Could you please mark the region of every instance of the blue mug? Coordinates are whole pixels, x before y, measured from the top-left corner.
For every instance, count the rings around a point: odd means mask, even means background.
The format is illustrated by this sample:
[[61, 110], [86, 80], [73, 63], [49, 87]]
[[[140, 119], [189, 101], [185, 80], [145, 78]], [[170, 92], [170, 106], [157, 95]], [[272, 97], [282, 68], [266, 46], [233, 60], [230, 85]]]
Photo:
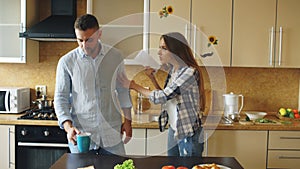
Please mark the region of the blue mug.
[[85, 153], [89, 151], [90, 143], [90, 137], [91, 133], [83, 133], [85, 132], [78, 134], [76, 135], [77, 139], [77, 146], [80, 153]]

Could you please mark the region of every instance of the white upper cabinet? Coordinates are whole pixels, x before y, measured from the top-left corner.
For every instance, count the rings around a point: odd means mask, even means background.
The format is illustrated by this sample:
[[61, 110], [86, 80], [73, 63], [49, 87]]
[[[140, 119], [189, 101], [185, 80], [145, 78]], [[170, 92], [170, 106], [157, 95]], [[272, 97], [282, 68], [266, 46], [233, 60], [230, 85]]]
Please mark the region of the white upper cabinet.
[[25, 47], [26, 40], [24, 39], [20, 39], [19, 37], [19, 33], [23, 27], [22, 23], [21, 14], [23, 11], [25, 7], [22, 3], [25, 1], [17, 0], [0, 0], [0, 62], [11, 63], [26, 63], [25, 50], [26, 45]]
[[274, 34], [271, 29], [274, 29], [276, 16], [276, 0], [235, 0], [233, 9], [233, 23], [232, 56], [232, 66], [241, 67], [273, 67], [272, 58], [273, 50], [273, 46], [270, 42], [274, 42]]
[[137, 1], [135, 0], [128, 0], [124, 1], [114, 0], [88, 0], [87, 7], [87, 12], [91, 13], [97, 17], [99, 21], [101, 26], [102, 32], [101, 40], [106, 44], [112, 45], [121, 50], [126, 60], [134, 58], [139, 51], [143, 49], [143, 28], [144, 20], [143, 22], [144, 14], [144, 4], [142, 0]]
[[283, 67], [300, 68], [300, 60], [298, 56], [300, 52], [300, 49], [297, 41], [300, 37], [300, 33], [299, 29], [300, 23], [299, 19], [300, 15], [298, 8], [300, 5], [300, 0], [234, 0], [233, 21], [233, 29], [232, 52], [232, 66], [239, 67]]
[[25, 63], [28, 61], [32, 61], [37, 62], [39, 57], [39, 42], [23, 38], [19, 38], [19, 33], [26, 31], [26, 28], [31, 26], [33, 22], [38, 20], [38, 14], [37, 16], [38, 6], [38, 0], [0, 0], [0, 63]]
[[[232, 0], [192, 0], [192, 17], [191, 22], [197, 29], [194, 28], [193, 32], [193, 36], [191, 39], [192, 48], [196, 51], [196, 56], [201, 58], [202, 64], [206, 66], [230, 66], [231, 52], [231, 36], [232, 14]], [[213, 38], [210, 43], [208, 39], [209, 37]], [[213, 40], [217, 41], [214, 44]]]
[[[191, 12], [190, 8], [191, 2], [190, 0], [149, 0], [149, 6], [150, 10], [149, 11], [149, 52], [155, 59], [155, 60], [159, 62], [158, 53], [157, 55], [159, 44], [159, 40], [161, 35], [169, 32], [179, 32], [183, 34], [189, 41], [190, 37], [190, 12]], [[174, 10], [170, 14], [166, 14], [161, 17], [159, 14], [160, 11], [163, 11], [164, 8]]]
[[300, 0], [278, 0], [277, 16], [276, 35], [276, 45], [275, 47], [276, 51], [275, 60], [274, 58], [275, 63], [275, 67], [296, 68], [300, 68], [300, 61], [299, 57], [300, 51], [299, 45], [300, 33], [300, 9], [299, 11], [300, 4]]
[[[149, 34], [150, 54], [153, 56], [157, 56], [159, 39], [162, 34], [170, 32], [179, 32], [185, 36], [189, 43], [193, 51], [196, 58], [201, 61], [199, 65], [206, 66], [230, 66], [231, 33], [232, 5], [232, 0], [151, 0], [150, 3]], [[209, 43], [209, 36], [214, 36], [218, 40], [218, 44], [213, 44]], [[164, 8], [171, 8], [172, 9], [170, 14], [162, 15], [159, 14], [160, 11], [164, 11]]]

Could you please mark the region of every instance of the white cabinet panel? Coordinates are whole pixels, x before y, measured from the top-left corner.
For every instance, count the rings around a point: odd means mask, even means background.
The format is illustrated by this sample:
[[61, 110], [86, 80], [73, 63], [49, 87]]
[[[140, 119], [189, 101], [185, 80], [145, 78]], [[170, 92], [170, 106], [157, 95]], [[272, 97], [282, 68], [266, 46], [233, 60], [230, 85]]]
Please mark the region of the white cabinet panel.
[[208, 156], [229, 157], [229, 156], [234, 157], [239, 161], [244, 168], [249, 169], [266, 169], [267, 143], [267, 137], [268, 131], [261, 131], [239, 130], [217, 130], [215, 131], [204, 131], [211, 134], [208, 135], [210, 136], [207, 142], [208, 146], [207, 145]]
[[147, 155], [167, 155], [167, 144], [168, 134], [168, 130], [163, 131], [165, 132], [160, 132], [159, 129], [147, 129]]
[[5, 125], [0, 125], [0, 136], [1, 134], [0, 145], [0, 167], [2, 169], [14, 169], [15, 167], [15, 136], [14, 132], [15, 130], [15, 126]]
[[129, 143], [125, 144], [125, 148], [127, 156], [128, 155], [146, 155], [146, 129], [133, 129], [133, 134], [132, 138]]
[[23, 1], [19, 0], [0, 0], [0, 62], [11, 63], [24, 63], [26, 62], [25, 57], [25, 51], [26, 45], [25, 47], [26, 40], [22, 38], [19, 38], [19, 33], [21, 30], [22, 25], [21, 24], [21, 14], [22, 8], [26, 8], [27, 7], [21, 5]]
[[[230, 66], [231, 52], [231, 35], [232, 13], [232, 0], [192, 0], [192, 21], [193, 25], [197, 26], [197, 31], [193, 31], [194, 35], [191, 39], [192, 48], [196, 50], [197, 56], [201, 58], [202, 62], [205, 66]], [[208, 40], [208, 36], [215, 36], [218, 41], [217, 44], [209, 45]], [[214, 53], [210, 55], [204, 55], [212, 52]], [[211, 9], [214, 9], [213, 13]]]
[[[19, 36], [18, 32], [20, 31], [20, 24], [0, 24], [0, 62], [8, 62], [21, 61], [21, 62], [25, 61], [25, 58], [23, 54], [23, 50], [25, 46], [24, 47], [25, 39], [20, 39]], [[2, 56], [6, 58], [5, 59], [3, 58], [2, 57]]]

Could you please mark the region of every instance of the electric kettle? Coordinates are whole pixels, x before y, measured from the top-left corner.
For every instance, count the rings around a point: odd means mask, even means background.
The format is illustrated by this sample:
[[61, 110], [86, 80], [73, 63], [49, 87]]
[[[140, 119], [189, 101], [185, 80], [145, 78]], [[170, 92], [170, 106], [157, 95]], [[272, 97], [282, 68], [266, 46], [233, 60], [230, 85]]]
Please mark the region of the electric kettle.
[[[228, 93], [230, 94], [224, 94], [224, 116], [233, 120], [234, 121], [238, 121], [239, 119], [239, 115], [243, 107], [244, 97], [243, 95], [239, 94], [235, 94], [232, 92]], [[239, 100], [240, 102], [240, 107], [239, 104]]]

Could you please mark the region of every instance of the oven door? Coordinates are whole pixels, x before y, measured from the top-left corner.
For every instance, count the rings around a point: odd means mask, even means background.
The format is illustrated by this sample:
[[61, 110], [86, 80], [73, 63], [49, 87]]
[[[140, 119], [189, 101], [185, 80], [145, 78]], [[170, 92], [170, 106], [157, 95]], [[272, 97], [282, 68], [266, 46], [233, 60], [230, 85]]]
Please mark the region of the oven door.
[[49, 169], [51, 165], [55, 163], [63, 154], [69, 152], [68, 143], [66, 136], [66, 132], [57, 126], [37, 126], [21, 125], [17, 125], [15, 129], [16, 129], [16, 169]]
[[47, 143], [36, 143], [18, 142], [17, 150], [16, 167], [18, 169], [49, 169], [51, 166], [53, 164], [65, 153], [69, 152], [68, 144]]

